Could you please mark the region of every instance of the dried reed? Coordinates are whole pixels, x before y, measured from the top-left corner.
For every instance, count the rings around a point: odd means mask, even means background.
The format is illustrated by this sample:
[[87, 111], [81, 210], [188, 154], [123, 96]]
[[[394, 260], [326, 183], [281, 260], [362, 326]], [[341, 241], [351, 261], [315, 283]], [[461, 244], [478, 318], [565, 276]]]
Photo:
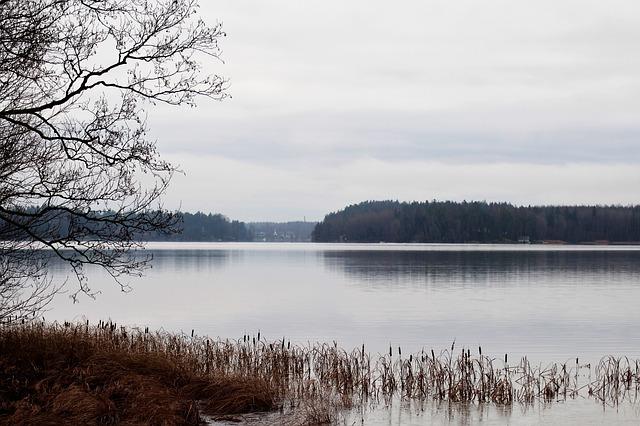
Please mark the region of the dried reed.
[[[306, 410], [316, 423], [335, 420], [335, 410], [375, 404], [388, 404], [392, 399], [449, 401], [462, 403], [529, 404], [539, 400], [549, 402], [582, 396], [591, 397], [604, 404], [615, 405], [624, 400], [636, 401], [640, 384], [640, 363], [626, 358], [605, 357], [596, 366], [567, 363], [533, 366], [526, 357], [510, 366], [507, 356], [499, 360], [482, 354], [482, 347], [473, 355], [470, 349], [455, 349], [455, 345], [437, 354], [432, 350], [403, 357], [401, 349], [372, 357], [364, 346], [347, 353], [336, 344], [295, 345], [285, 339], [267, 342], [259, 335], [246, 335], [237, 340], [214, 339], [191, 334], [179, 334], [118, 326], [114, 323], [101, 321], [97, 325], [35, 322], [0, 326], [0, 348], [2, 355], [2, 379], [0, 416], [24, 416], [27, 411], [66, 413], [76, 404], [84, 404], [82, 411], [93, 413], [100, 418], [121, 420], [127, 415], [117, 403], [122, 398], [130, 399], [130, 409], [156, 403], [159, 415], [180, 417], [184, 423], [198, 422], [200, 411], [222, 415], [280, 408], [286, 411]], [[149, 380], [166, 384], [162, 394], [149, 393]], [[36, 402], [29, 392], [50, 397]]]

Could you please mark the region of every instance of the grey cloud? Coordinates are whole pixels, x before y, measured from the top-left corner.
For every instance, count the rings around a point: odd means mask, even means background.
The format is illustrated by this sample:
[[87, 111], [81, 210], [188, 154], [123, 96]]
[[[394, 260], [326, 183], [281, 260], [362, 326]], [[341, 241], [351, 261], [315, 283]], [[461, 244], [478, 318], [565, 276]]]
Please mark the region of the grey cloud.
[[364, 111], [338, 114], [327, 112], [252, 118], [249, 123], [238, 120], [210, 120], [203, 122], [196, 120], [188, 125], [189, 132], [185, 132], [183, 127], [154, 126], [163, 139], [180, 140], [179, 144], [165, 146], [163, 151], [225, 156], [229, 158], [267, 164], [276, 164], [283, 161], [313, 162], [317, 164], [343, 162], [365, 157], [396, 161], [415, 160], [478, 162], [502, 162], [506, 161], [556, 164], [570, 162], [604, 162], [631, 163], [640, 162], [640, 127], [591, 127], [585, 124], [582, 128], [552, 129], [543, 127], [524, 132], [515, 130], [505, 131], [465, 124], [462, 117], [457, 124], [455, 118], [394, 112]]
[[[151, 132], [168, 158], [181, 163], [187, 174], [168, 197], [171, 201], [184, 200], [186, 209], [210, 209], [241, 218], [292, 218], [304, 215], [318, 217], [328, 210], [367, 198], [449, 198], [502, 199], [515, 202], [636, 202], [640, 153], [640, 56], [635, 53], [640, 33], [640, 3], [626, 0], [541, 0], [534, 2], [507, 0], [408, 0], [393, 3], [376, 0], [323, 0], [295, 1], [201, 0], [203, 17], [209, 21], [222, 20], [229, 35], [223, 44], [225, 64], [210, 63], [211, 70], [230, 78], [232, 99], [220, 103], [203, 101], [197, 109], [154, 108], [150, 115]], [[415, 184], [429, 181], [433, 186]]]
[[282, 165], [260, 165], [212, 156], [183, 155], [167, 156], [171, 160], [180, 163], [189, 171], [187, 177], [177, 176], [167, 196], [167, 207], [191, 210], [217, 211], [242, 220], [289, 220], [298, 219], [319, 220], [328, 212], [339, 209], [350, 203], [372, 199], [428, 200], [432, 199], [506, 201], [518, 204], [599, 204], [637, 204], [637, 188], [640, 184], [640, 168], [634, 165], [614, 164], [599, 165], [575, 163], [563, 165], [547, 165], [524, 163], [471, 164], [467, 163], [450, 164], [426, 161], [391, 162], [372, 159], [362, 159], [328, 167], [311, 168], [293, 163]]

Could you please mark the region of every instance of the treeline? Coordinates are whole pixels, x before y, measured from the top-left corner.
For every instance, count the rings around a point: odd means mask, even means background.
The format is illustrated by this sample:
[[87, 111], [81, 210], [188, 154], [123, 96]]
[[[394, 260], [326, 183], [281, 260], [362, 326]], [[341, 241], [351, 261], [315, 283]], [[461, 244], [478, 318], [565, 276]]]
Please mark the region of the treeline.
[[[73, 215], [65, 210], [48, 210], [42, 207], [26, 207], [17, 209], [12, 213], [0, 212], [0, 240], [11, 241], [27, 240], [31, 238], [27, 229], [42, 238], [55, 239], [63, 238], [73, 233], [84, 239], [93, 240], [99, 239], [106, 235], [112, 240], [127, 238], [139, 241], [246, 242], [254, 241], [283, 242], [309, 242], [316, 222], [263, 222], [247, 223], [236, 220], [231, 220], [222, 214], [150, 211], [145, 213], [117, 216], [118, 223], [114, 223], [115, 212], [109, 211], [96, 211]], [[149, 231], [149, 227], [141, 227], [128, 234], [122, 234], [122, 226], [120, 222], [124, 223], [133, 219], [142, 224], [166, 221], [169, 225], [169, 232]]]
[[196, 213], [181, 213], [181, 222], [177, 227], [179, 232], [172, 234], [149, 233], [145, 235], [143, 239], [149, 241], [184, 241], [207, 242], [226, 241], [249, 242], [253, 241], [266, 242], [300, 242], [309, 241], [316, 222], [286, 222], [282, 223], [272, 222], [261, 222], [247, 223], [235, 220], [231, 220], [221, 214], [207, 214], [200, 212]]
[[425, 202], [367, 201], [327, 215], [315, 228], [312, 235], [313, 241], [325, 242], [466, 243], [472, 242], [491, 243], [560, 241], [570, 243], [583, 243], [606, 242], [629, 243], [640, 242], [640, 206], [534, 206], [522, 207], [504, 203], [468, 202]]
[[245, 223], [237, 220], [231, 220], [221, 214], [207, 214], [199, 212], [195, 213], [181, 213], [181, 223], [177, 224], [178, 232], [172, 234], [150, 233], [144, 235], [142, 239], [149, 241], [185, 241], [204, 242], [227, 241], [253, 241], [253, 236]]

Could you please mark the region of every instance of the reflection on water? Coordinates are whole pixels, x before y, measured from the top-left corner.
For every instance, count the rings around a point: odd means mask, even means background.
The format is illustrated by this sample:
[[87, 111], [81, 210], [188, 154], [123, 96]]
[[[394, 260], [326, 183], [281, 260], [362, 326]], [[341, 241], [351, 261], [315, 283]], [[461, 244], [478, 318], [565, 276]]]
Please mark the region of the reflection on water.
[[184, 271], [188, 273], [205, 274], [210, 274], [221, 268], [225, 267], [227, 263], [238, 257], [238, 253], [224, 250], [155, 250], [151, 251], [152, 257], [152, 267], [159, 272], [180, 271]]
[[421, 252], [401, 251], [376, 252], [356, 251], [330, 251], [321, 253], [326, 268], [349, 277], [357, 285], [388, 291], [399, 285], [448, 289], [466, 287], [534, 285], [538, 287], [577, 285], [584, 286], [606, 284], [607, 287], [640, 283], [640, 251], [618, 252], [601, 251], [583, 252], [559, 251], [536, 252], [508, 251]]
[[48, 315], [51, 319], [112, 318], [120, 322], [189, 331], [194, 329], [203, 334], [233, 338], [261, 328], [268, 337], [286, 336], [303, 343], [308, 340], [337, 341], [348, 348], [365, 344], [375, 351], [385, 351], [389, 345], [402, 345], [406, 351], [448, 347], [454, 339], [461, 345], [472, 347], [480, 345], [496, 354], [528, 355], [543, 360], [561, 361], [576, 356], [592, 358], [609, 353], [640, 356], [640, 312], [636, 305], [640, 297], [640, 250], [606, 250], [536, 247], [532, 250], [514, 247], [372, 245], [192, 244], [171, 243], [152, 246], [153, 267], [143, 279], [132, 281], [133, 291], [123, 295], [102, 271], [89, 270], [92, 286], [104, 292], [94, 301], [89, 299], [73, 306], [64, 296], [57, 299]]
[[490, 426], [508, 424], [513, 426], [542, 424], [562, 426], [571, 424], [582, 425], [638, 424], [640, 420], [640, 407], [632, 404], [626, 404], [615, 407], [605, 407], [588, 399], [578, 399], [561, 402], [539, 402], [529, 406], [522, 405], [504, 406], [489, 404], [466, 404], [430, 401], [407, 403], [396, 401], [387, 409], [378, 409], [362, 413], [350, 413], [345, 420], [345, 424], [407, 425], [473, 425], [481, 424]]
[[[74, 305], [64, 295], [55, 300], [47, 317], [56, 320], [113, 319], [120, 323], [196, 333], [235, 338], [260, 329], [267, 340], [285, 337], [297, 342], [334, 340], [347, 349], [365, 344], [371, 352], [387, 352], [389, 345], [402, 346], [404, 353], [449, 347], [455, 338], [457, 347], [484, 348], [482, 352], [516, 359], [525, 354], [534, 362], [563, 361], [568, 359], [595, 360], [605, 354], [618, 354], [640, 359], [640, 308], [640, 250], [559, 247], [451, 246], [268, 244], [187, 244], [174, 243], [152, 245], [153, 267], [144, 278], [132, 281], [133, 292], [124, 294], [100, 269], [88, 270], [93, 288], [103, 290], [96, 300], [85, 299]], [[581, 425], [639, 420], [632, 408], [604, 411], [592, 401], [575, 401], [516, 413], [493, 406], [454, 407], [432, 404], [417, 410], [403, 410], [398, 403], [389, 410], [375, 410], [366, 415], [366, 424], [436, 424], [452, 422], [460, 424], [530, 424], [534, 423], [563, 424], [577, 416]], [[51, 266], [53, 274], [64, 277], [66, 273], [60, 264]]]

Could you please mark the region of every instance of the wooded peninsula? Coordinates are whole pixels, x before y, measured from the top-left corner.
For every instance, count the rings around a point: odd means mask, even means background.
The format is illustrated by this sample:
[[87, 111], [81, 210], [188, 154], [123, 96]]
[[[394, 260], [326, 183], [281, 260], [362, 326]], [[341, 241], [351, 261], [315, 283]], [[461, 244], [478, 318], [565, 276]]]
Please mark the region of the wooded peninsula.
[[323, 221], [317, 224], [311, 236], [314, 242], [413, 243], [592, 243], [598, 244], [615, 243], [640, 243], [640, 206], [517, 206], [505, 203], [432, 201], [420, 202], [388, 201], [368, 201], [348, 206], [342, 210], [326, 215]]

